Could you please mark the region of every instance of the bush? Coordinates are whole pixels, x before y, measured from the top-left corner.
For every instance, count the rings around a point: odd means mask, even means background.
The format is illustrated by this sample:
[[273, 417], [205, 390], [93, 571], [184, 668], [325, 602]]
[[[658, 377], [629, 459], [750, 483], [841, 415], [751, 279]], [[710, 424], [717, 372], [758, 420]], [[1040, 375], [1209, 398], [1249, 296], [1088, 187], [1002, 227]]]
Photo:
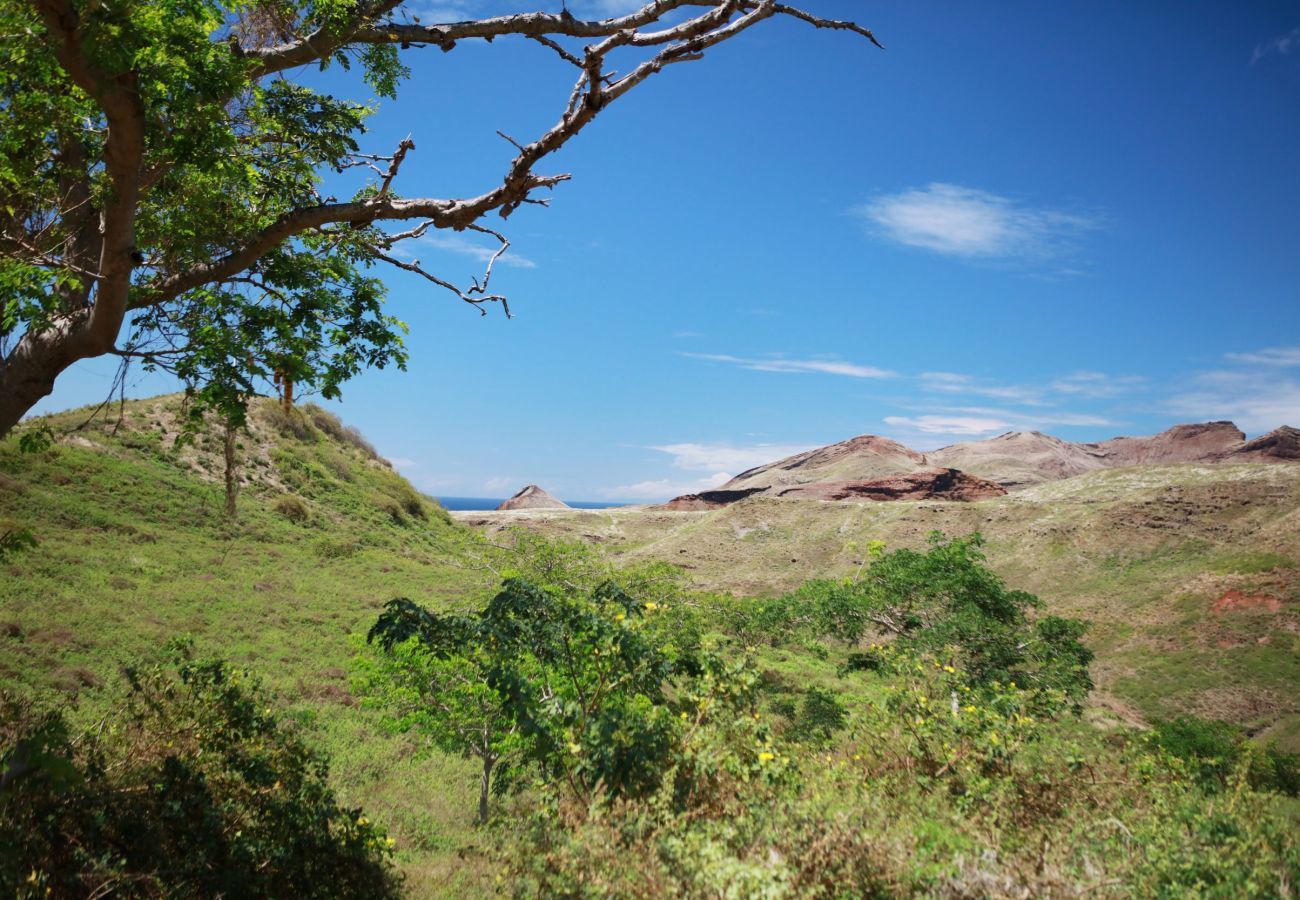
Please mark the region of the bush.
[[398, 895], [398, 881], [388, 861], [390, 841], [356, 809], [341, 808], [327, 784], [327, 763], [272, 713], [267, 697], [249, 675], [217, 661], [195, 662], [185, 648], [176, 648], [170, 660], [127, 671], [129, 689], [110, 720], [72, 740], [62, 712], [38, 710], [9, 696], [0, 701], [3, 783], [0, 793], [0, 892], [7, 896], [85, 897], [108, 894], [138, 897], [389, 897]]
[[274, 502], [273, 507], [276, 512], [293, 522], [302, 523], [307, 521], [309, 517], [309, 510], [305, 503], [296, 496], [286, 494], [280, 497]]
[[1253, 744], [1240, 728], [1231, 724], [1184, 715], [1171, 720], [1156, 723], [1151, 734], [1152, 741], [1167, 753], [1186, 764], [1190, 773], [1202, 786], [1216, 790], [1224, 788], [1230, 781], [1236, 771], [1244, 766], [1248, 782], [1257, 790], [1273, 791], [1291, 796], [1300, 796], [1300, 755], [1284, 752], [1271, 745], [1258, 746]]

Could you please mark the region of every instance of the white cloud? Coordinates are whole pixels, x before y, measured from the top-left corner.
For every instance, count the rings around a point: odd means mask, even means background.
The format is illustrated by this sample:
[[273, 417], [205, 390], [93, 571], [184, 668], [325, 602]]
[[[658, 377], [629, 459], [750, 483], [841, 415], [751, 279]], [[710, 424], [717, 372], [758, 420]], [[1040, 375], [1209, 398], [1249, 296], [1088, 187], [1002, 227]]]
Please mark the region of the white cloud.
[[411, 469], [417, 466], [416, 460], [404, 457], [387, 457], [388, 461], [397, 469]]
[[1255, 64], [1265, 57], [1271, 54], [1288, 55], [1294, 51], [1300, 49], [1300, 26], [1286, 33], [1275, 37], [1256, 46], [1252, 54], [1251, 65]]
[[969, 375], [949, 372], [924, 372], [920, 377], [922, 388], [927, 391], [951, 394], [961, 394], [981, 396], [1033, 405], [1043, 403], [1043, 389], [1030, 386], [1000, 385], [983, 382]]
[[[431, 234], [419, 239], [420, 243], [445, 251], [469, 257], [486, 264], [498, 247], [479, 244], [459, 235]], [[536, 268], [536, 263], [529, 259], [507, 251], [498, 261], [498, 265], [529, 269]]]
[[789, 359], [778, 357], [761, 359], [743, 358], [722, 354], [682, 353], [683, 356], [703, 360], [733, 364], [742, 368], [758, 371], [782, 373], [814, 373], [829, 374], [859, 378], [886, 378], [895, 377], [896, 373], [881, 368], [831, 359]]
[[1003, 432], [1011, 429], [1011, 423], [999, 419], [968, 416], [922, 415], [913, 417], [891, 416], [885, 417], [884, 422], [892, 426], [907, 428], [926, 434], [935, 434], [959, 436], [980, 436]]
[[732, 476], [725, 472], [718, 472], [702, 478], [687, 480], [671, 479], [649, 480], [609, 488], [600, 491], [605, 498], [612, 499], [664, 501], [681, 495], [697, 493], [717, 487], [729, 480]]
[[1111, 397], [1138, 389], [1145, 384], [1146, 379], [1139, 376], [1112, 376], [1105, 373], [1090, 371], [1078, 371], [1054, 380], [1050, 385], [1051, 391], [1069, 395], [1096, 398]]
[[482, 486], [483, 490], [491, 492], [500, 492], [523, 486], [517, 479], [512, 476], [493, 476], [483, 481]]
[[1300, 345], [1290, 347], [1282, 347], [1266, 348], [1255, 352], [1245, 353], [1230, 353], [1224, 355], [1230, 361], [1246, 364], [1287, 367], [1300, 366]]
[[672, 466], [681, 469], [716, 473], [741, 471], [812, 449], [814, 445], [794, 444], [772, 444], [764, 443], [746, 446], [718, 443], [681, 443], [655, 446], [650, 448], [673, 456]]
[[898, 243], [956, 257], [993, 259], [1040, 258], [1058, 255], [1069, 248], [1081, 234], [1096, 227], [1097, 222], [1089, 217], [1057, 210], [1028, 207], [996, 194], [952, 184], [932, 183], [925, 187], [877, 197], [853, 210], [867, 221], [870, 233]]
[[1266, 432], [1283, 425], [1300, 425], [1300, 382], [1292, 378], [1278, 377], [1276, 373], [1252, 371], [1210, 371], [1193, 376], [1191, 389], [1173, 397], [1169, 403], [1170, 411], [1199, 420], [1230, 419], [1248, 433]]

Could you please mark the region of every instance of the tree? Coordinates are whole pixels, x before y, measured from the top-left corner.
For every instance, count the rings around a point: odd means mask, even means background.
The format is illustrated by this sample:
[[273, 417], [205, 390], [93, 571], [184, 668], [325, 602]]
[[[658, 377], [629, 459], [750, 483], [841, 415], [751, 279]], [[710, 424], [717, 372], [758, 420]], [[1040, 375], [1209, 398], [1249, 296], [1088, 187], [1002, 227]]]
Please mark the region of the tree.
[[420, 732], [436, 747], [476, 757], [482, 765], [478, 819], [485, 822], [493, 768], [507, 756], [514, 765], [533, 764], [548, 781], [562, 784], [585, 803], [598, 795], [639, 796], [656, 789], [674, 760], [680, 760], [687, 721], [697, 722], [709, 707], [724, 708], [742, 693], [720, 659], [700, 650], [691, 627], [639, 591], [635, 597], [611, 580], [595, 588], [532, 584], [512, 576], [486, 606], [472, 615], [436, 614], [402, 597], [389, 602], [366, 638], [381, 652], [358, 658], [358, 688], [376, 705], [386, 709], [395, 728]]
[[[709, 49], [776, 15], [875, 39], [859, 25], [826, 19], [773, 0], [653, 0], [627, 15], [588, 21], [568, 13], [529, 12], [446, 24], [422, 24], [395, 0], [0, 0], [0, 437], [51, 390], [60, 373], [79, 360], [110, 354], [173, 371], [195, 387], [215, 385], [205, 399], [228, 415], [271, 376], [334, 396], [342, 382], [364, 368], [404, 363], [400, 323], [383, 313], [384, 286], [373, 270], [380, 263], [413, 272], [478, 308], [507, 300], [489, 288], [493, 265], [510, 242], [483, 221], [492, 212], [504, 218], [571, 176], [535, 171], [607, 107], [670, 65], [698, 59]], [[407, 73], [400, 52], [433, 47], [449, 53], [462, 43], [510, 36], [531, 40], [579, 73], [554, 125], [528, 144], [506, 137], [517, 151], [500, 182], [467, 197], [405, 198], [398, 194], [399, 170], [416, 145], [409, 138], [390, 150], [361, 147], [366, 107], [317, 92], [284, 76], [303, 65], [356, 65], [375, 94], [392, 99]], [[480, 280], [463, 288], [398, 255], [397, 245], [434, 229], [472, 230], [499, 243]], [[321, 174], [330, 171], [362, 175], [351, 198], [323, 196]], [[613, 53], [640, 53], [640, 60], [617, 74], [608, 65]]]

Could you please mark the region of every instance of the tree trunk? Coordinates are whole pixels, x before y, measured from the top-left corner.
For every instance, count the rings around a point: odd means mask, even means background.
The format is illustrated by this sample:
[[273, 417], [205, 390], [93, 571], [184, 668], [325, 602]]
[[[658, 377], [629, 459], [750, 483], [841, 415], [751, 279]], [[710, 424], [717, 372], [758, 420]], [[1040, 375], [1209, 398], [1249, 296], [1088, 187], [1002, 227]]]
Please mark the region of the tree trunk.
[[57, 377], [76, 361], [105, 353], [112, 345], [101, 345], [88, 330], [84, 316], [78, 321], [65, 321], [54, 325], [46, 331], [24, 334], [7, 358], [0, 358], [0, 438], [5, 437], [40, 400], [52, 393]]
[[236, 472], [236, 432], [231, 422], [227, 419], [224, 424], [224, 458], [225, 468], [224, 472], [225, 488], [225, 511], [228, 518], [235, 519], [237, 514], [237, 505], [238, 483]]
[[495, 760], [492, 756], [483, 757], [483, 764], [479, 802], [476, 824], [483, 825], [488, 821], [488, 805], [491, 774]]

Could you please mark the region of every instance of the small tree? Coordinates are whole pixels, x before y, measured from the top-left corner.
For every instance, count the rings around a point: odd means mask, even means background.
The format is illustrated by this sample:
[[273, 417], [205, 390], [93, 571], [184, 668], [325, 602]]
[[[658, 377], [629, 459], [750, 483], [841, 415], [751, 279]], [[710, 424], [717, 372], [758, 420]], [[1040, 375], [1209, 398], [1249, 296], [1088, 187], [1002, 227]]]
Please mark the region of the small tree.
[[361, 689], [391, 714], [395, 727], [420, 731], [436, 746], [476, 757], [483, 763], [478, 819], [484, 820], [492, 770], [507, 758], [536, 764], [544, 777], [564, 783], [578, 799], [589, 801], [598, 793], [638, 796], [656, 788], [679, 750], [686, 719], [695, 716], [698, 697], [717, 698], [717, 672], [708, 673], [709, 688], [678, 686], [703, 671], [692, 629], [667, 628], [658, 601], [638, 599], [611, 581], [589, 591], [581, 588], [541, 587], [510, 577], [485, 608], [472, 616], [438, 615], [406, 599], [391, 600], [367, 637], [382, 653], [359, 661]]
[[[520, 748], [518, 730], [499, 694], [488, 685], [487, 674], [492, 657], [471, 645], [459, 650], [440, 641], [426, 642], [424, 635], [413, 635], [397, 642], [387, 639], [396, 632], [372, 630], [371, 638], [378, 638], [384, 652], [359, 655], [355, 663], [354, 687], [366, 697], [366, 704], [384, 710], [393, 729], [421, 734], [435, 748], [476, 758], [481, 766], [477, 824], [487, 823], [494, 770]], [[466, 623], [462, 620], [427, 617], [432, 628], [452, 628], [461, 634]]]

